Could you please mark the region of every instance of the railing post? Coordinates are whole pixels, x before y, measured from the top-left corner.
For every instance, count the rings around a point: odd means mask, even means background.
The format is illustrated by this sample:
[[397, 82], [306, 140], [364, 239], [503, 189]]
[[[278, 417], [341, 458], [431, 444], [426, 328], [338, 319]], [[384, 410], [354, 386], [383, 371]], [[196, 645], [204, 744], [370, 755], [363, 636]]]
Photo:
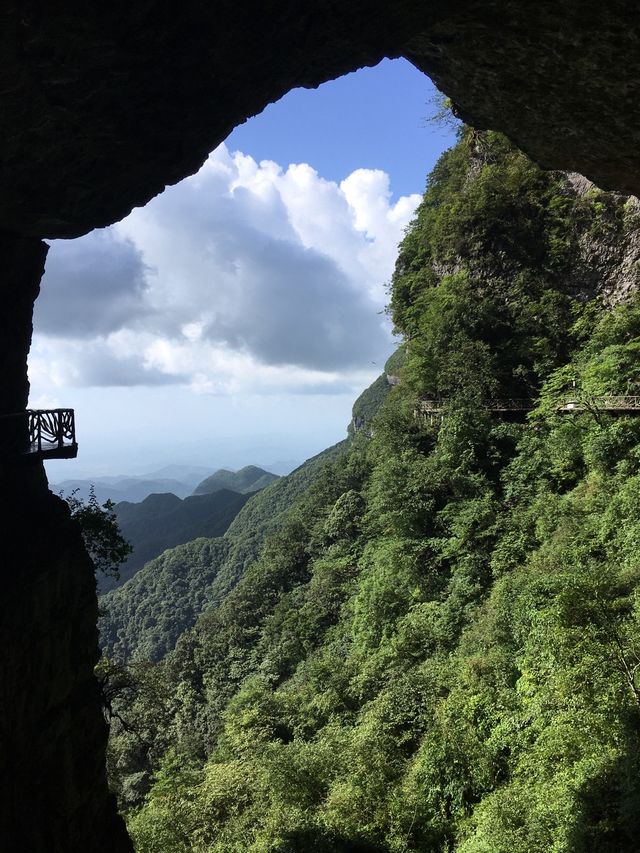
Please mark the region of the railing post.
[[55, 413], [55, 417], [57, 418], [56, 427], [56, 434], [58, 449], [62, 449], [64, 444], [63, 435], [63, 419], [61, 410], [57, 410]]

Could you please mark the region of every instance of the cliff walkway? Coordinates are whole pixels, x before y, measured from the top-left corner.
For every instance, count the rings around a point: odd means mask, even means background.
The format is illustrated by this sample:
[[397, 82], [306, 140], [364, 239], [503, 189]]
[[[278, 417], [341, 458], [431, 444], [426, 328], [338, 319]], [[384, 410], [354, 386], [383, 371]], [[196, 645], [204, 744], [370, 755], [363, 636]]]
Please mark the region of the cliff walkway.
[[73, 409], [52, 409], [50, 410], [28, 410], [19, 413], [0, 416], [0, 447], [4, 456], [27, 456], [45, 459], [76, 458], [78, 448], [75, 431], [75, 414]]
[[[567, 414], [584, 412], [601, 413], [607, 413], [615, 415], [640, 415], [640, 396], [607, 395], [599, 397], [572, 399], [568, 399], [560, 404], [556, 411], [560, 414]], [[496, 415], [527, 413], [535, 408], [534, 401], [530, 399], [509, 398], [511, 399], [492, 399], [485, 401], [482, 408]], [[427, 418], [443, 415], [447, 408], [449, 401], [445, 399], [420, 399], [418, 403], [415, 412], [416, 417]]]

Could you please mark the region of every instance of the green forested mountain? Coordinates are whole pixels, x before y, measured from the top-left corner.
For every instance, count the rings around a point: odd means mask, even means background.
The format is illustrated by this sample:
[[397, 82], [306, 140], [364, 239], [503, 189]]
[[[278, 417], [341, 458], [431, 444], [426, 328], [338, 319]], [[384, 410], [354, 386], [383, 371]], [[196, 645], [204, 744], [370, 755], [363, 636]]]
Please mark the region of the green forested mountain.
[[[638, 286], [639, 206], [635, 200], [600, 192], [578, 176], [543, 172], [497, 134], [467, 131], [438, 164], [401, 250], [392, 287], [391, 312], [407, 348], [400, 384], [388, 392], [369, 434], [364, 430], [316, 477], [253, 557], [245, 560], [237, 581], [217, 607], [209, 608], [158, 665], [135, 667], [116, 707], [128, 728], [114, 720], [109, 757], [111, 777], [139, 853], [202, 851], [222, 853], [410, 853], [576, 853], [637, 851], [640, 828], [640, 560], [640, 417], [613, 415], [602, 404], [603, 395], [640, 393], [640, 301]], [[499, 396], [529, 399], [530, 415], [492, 416], [483, 403]], [[418, 397], [442, 399], [443, 416], [424, 420], [413, 415]], [[571, 415], [557, 412], [569, 398], [578, 404]], [[251, 500], [229, 530], [251, 511]], [[258, 514], [266, 528], [267, 501]]]
[[354, 432], [360, 429], [370, 430], [371, 422], [373, 418], [386, 398], [390, 388], [386, 375], [382, 374], [357, 398], [353, 406], [353, 417], [348, 429], [349, 435], [353, 436]]
[[[101, 645], [108, 657], [127, 662], [133, 658], [155, 661], [174, 648], [177, 638], [195, 623], [196, 619], [206, 606], [220, 602], [235, 584], [247, 565], [254, 561], [266, 536], [278, 527], [285, 515], [322, 469], [323, 465], [340, 454], [347, 442], [343, 442], [312, 458], [286, 477], [276, 478], [272, 485], [259, 493], [241, 495], [224, 490], [175, 502], [173, 495], [153, 495], [145, 501], [147, 511], [142, 515], [143, 504], [125, 506], [130, 515], [118, 516], [124, 536], [137, 541], [131, 530], [142, 539], [141, 533], [153, 531], [154, 556], [166, 549], [157, 547], [158, 534], [168, 522], [162, 511], [173, 507], [194, 505], [205, 510], [203, 517], [188, 515], [192, 535], [182, 538], [183, 545], [169, 550], [149, 562], [125, 583], [100, 597], [101, 616], [100, 621]], [[224, 516], [226, 523], [219, 532], [226, 532], [223, 538], [201, 538]], [[236, 509], [230, 526], [228, 516], [213, 510], [227, 507]], [[122, 520], [139, 522], [139, 527], [127, 526]], [[185, 527], [178, 528], [185, 535]]]
[[214, 537], [223, 535], [237, 514], [248, 500], [248, 495], [222, 488], [214, 493], [188, 497], [183, 500], [172, 494], [152, 494], [139, 503], [121, 502], [115, 507], [118, 525], [125, 539], [131, 544], [133, 551], [121, 567], [118, 580], [112, 577], [103, 576], [99, 577], [100, 591], [105, 592], [122, 585], [144, 565], [167, 549], [200, 537]]
[[397, 375], [406, 358], [405, 346], [401, 346], [393, 353], [384, 366], [384, 371], [356, 400], [352, 409], [352, 419], [347, 432], [351, 437], [357, 429], [364, 429], [369, 432], [372, 426], [372, 421], [389, 393], [391, 387], [389, 377], [393, 377], [392, 381], [397, 380]]
[[265, 487], [278, 479], [278, 476], [256, 466], [249, 465], [235, 472], [224, 469], [220, 469], [197, 485], [193, 493], [195, 495], [200, 495], [212, 493], [222, 489], [229, 489], [241, 493], [255, 492]]
[[101, 644], [108, 656], [125, 661], [135, 657], [148, 661], [156, 661], [173, 649], [179, 636], [193, 625], [206, 604], [217, 600], [216, 580], [229, 555], [231, 542], [223, 537], [211, 538], [199, 538], [166, 551], [150, 562], [123, 586], [100, 597], [100, 620]]

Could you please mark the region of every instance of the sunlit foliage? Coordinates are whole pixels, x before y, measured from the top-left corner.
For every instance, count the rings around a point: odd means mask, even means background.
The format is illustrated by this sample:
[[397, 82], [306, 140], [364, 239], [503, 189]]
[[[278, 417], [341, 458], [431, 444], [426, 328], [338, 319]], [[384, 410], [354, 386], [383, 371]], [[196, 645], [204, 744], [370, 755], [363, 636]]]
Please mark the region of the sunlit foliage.
[[[324, 469], [220, 606], [206, 613], [144, 681], [135, 701], [123, 709], [141, 729], [140, 741], [122, 730], [111, 739], [116, 785], [139, 853], [190, 851], [429, 853], [618, 853], [637, 849], [639, 815], [640, 647], [640, 418], [614, 417], [594, 405], [572, 415], [557, 414], [558, 401], [571, 390], [589, 399], [638, 388], [639, 297], [610, 310], [579, 288], [572, 271], [579, 237], [626, 228], [622, 198], [575, 195], [562, 176], [542, 172], [499, 136], [468, 131], [435, 169], [415, 221], [403, 244], [391, 294], [394, 321], [408, 342], [401, 384], [388, 394], [373, 422], [372, 436], [356, 435], [349, 450]], [[531, 398], [536, 408], [528, 418], [499, 420], [479, 405], [491, 394]], [[445, 416], [430, 425], [413, 417], [416, 395], [440, 395], [448, 400]]]

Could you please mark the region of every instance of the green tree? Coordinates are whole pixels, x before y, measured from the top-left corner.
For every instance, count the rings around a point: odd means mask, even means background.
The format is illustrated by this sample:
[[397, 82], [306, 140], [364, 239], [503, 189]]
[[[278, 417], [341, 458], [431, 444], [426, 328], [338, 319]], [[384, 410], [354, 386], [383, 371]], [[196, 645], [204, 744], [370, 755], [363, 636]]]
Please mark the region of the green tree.
[[80, 525], [85, 546], [93, 562], [96, 571], [115, 578], [119, 578], [119, 567], [132, 551], [132, 547], [124, 538], [119, 529], [113, 501], [108, 500], [100, 504], [95, 494], [95, 489], [92, 484], [87, 501], [79, 497], [76, 489], [65, 499], [70, 509], [72, 518]]

